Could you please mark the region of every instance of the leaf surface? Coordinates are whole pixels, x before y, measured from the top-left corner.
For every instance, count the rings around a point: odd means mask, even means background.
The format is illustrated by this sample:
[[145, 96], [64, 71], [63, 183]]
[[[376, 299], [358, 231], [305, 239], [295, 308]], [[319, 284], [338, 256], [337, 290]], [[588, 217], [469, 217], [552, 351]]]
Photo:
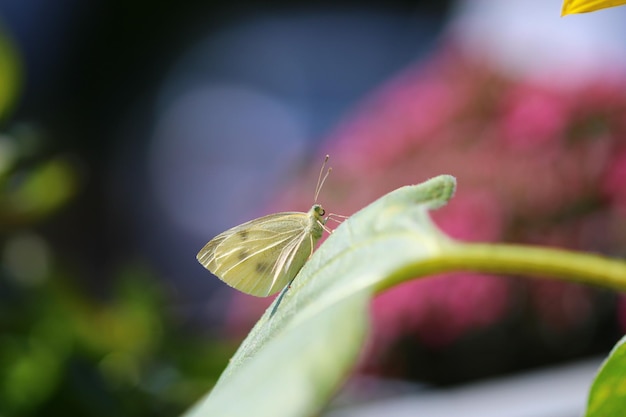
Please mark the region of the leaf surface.
[[616, 345], [611, 352], [609, 356], [602, 365], [598, 373], [595, 378], [589, 394], [586, 417], [623, 417], [626, 413], [626, 335]]
[[213, 390], [185, 415], [192, 417], [209, 416], [253, 416], [289, 417], [313, 415], [323, 407], [354, 365], [364, 342], [367, 330], [369, 301], [376, 291], [389, 285], [386, 280], [398, 281], [398, 275], [414, 276], [420, 261], [439, 256], [452, 243], [431, 221], [427, 211], [444, 205], [454, 193], [456, 182], [453, 176], [442, 175], [418, 185], [402, 187], [386, 195], [355, 214], [339, 226], [304, 266], [285, 295], [275, 314], [269, 317], [274, 305], [270, 306], [239, 348]]

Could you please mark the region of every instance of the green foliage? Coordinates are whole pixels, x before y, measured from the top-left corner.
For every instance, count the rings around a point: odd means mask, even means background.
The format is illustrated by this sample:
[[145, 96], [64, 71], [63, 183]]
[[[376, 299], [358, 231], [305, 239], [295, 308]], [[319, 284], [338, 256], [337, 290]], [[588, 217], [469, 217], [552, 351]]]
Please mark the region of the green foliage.
[[183, 332], [167, 317], [162, 290], [156, 284], [156, 278], [140, 265], [130, 266], [116, 277], [117, 284], [106, 301], [98, 301], [71, 283], [66, 274], [59, 270], [53, 272], [42, 282], [24, 287], [21, 282], [4, 281], [3, 290], [4, 297], [0, 300], [0, 415], [12, 415], [170, 415], [178, 413], [184, 405], [196, 400], [207, 387], [212, 385], [219, 370], [226, 362], [233, 346]]
[[77, 165], [70, 157], [54, 155], [40, 161], [43, 150], [43, 141], [40, 132], [27, 125], [21, 125], [13, 128], [5, 133], [0, 133], [0, 232], [22, 227], [27, 227], [45, 219], [50, 215], [67, 204], [79, 189], [79, 177]]
[[110, 282], [105, 293], [93, 294], [81, 286], [85, 281], [56, 249], [52, 241], [40, 232], [40, 226], [49, 221], [52, 215], [66, 207], [79, 189], [80, 177], [72, 158], [57, 156], [42, 157], [40, 137], [31, 129], [22, 127], [0, 136], [0, 416], [72, 415], [100, 416], [119, 415], [174, 415], [198, 398], [206, 388], [213, 385], [233, 348], [229, 342], [216, 341], [207, 336], [193, 336], [170, 319], [163, 291], [157, 284], [158, 278], [140, 262], [126, 260], [119, 273], [109, 277]]
[[75, 194], [77, 187], [77, 177], [72, 163], [64, 158], [57, 157], [29, 169], [17, 169], [9, 174], [4, 180], [0, 176], [0, 218], [2, 222], [22, 224], [43, 218], [52, 212], [65, 205], [70, 198]]
[[4, 34], [0, 26], [0, 119], [5, 118], [11, 107], [14, 103], [21, 83], [21, 68], [17, 53], [9, 39]]
[[616, 345], [611, 352], [609, 356], [602, 365], [594, 381], [590, 391], [586, 416], [589, 417], [619, 417], [623, 416], [626, 409], [626, 337], [623, 337]]

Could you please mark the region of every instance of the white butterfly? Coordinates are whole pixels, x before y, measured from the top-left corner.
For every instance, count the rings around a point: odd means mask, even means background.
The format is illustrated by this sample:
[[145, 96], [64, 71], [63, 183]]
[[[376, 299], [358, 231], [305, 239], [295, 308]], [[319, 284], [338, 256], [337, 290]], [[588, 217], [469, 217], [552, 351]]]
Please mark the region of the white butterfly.
[[[311, 255], [317, 242], [322, 236], [326, 223], [331, 216], [324, 217], [326, 212], [320, 204], [314, 204], [308, 212], [287, 212], [268, 215], [236, 226], [220, 234], [207, 243], [197, 254], [198, 261], [207, 269], [229, 285], [245, 293], [262, 297], [271, 295], [286, 287], [295, 277]], [[315, 193], [315, 201], [324, 182], [330, 173], [331, 169], [322, 177], [328, 158], [328, 154], [321, 169]]]

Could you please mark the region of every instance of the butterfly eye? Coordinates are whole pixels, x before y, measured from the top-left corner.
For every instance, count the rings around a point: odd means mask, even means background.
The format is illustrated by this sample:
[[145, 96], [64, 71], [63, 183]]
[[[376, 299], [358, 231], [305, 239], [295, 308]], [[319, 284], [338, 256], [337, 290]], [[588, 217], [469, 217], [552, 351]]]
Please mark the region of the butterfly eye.
[[319, 214], [322, 216], [326, 215], [325, 214], [325, 210], [322, 208], [320, 208]]

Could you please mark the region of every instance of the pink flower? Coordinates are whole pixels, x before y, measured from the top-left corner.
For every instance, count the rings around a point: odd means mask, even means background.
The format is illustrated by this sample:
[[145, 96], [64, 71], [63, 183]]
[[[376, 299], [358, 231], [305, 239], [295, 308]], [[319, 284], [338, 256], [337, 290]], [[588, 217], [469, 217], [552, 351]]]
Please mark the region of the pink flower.
[[567, 124], [569, 115], [565, 99], [559, 92], [546, 89], [538, 86], [521, 85], [512, 89], [505, 97], [502, 104], [503, 110], [500, 134], [512, 149], [519, 150], [535, 149], [544, 146], [550, 142], [560, 140]]
[[374, 339], [379, 341], [374, 349], [385, 349], [406, 332], [415, 332], [420, 341], [426, 345], [436, 347], [448, 345], [469, 331], [489, 326], [501, 319], [508, 309], [509, 295], [508, 283], [503, 278], [480, 274], [468, 273], [431, 277], [427, 279], [411, 281], [391, 289], [375, 298], [372, 304], [372, 312], [375, 330]]
[[617, 205], [619, 207], [626, 210], [626, 148], [617, 154], [608, 168], [602, 186], [603, 190]]
[[[453, 237], [470, 241], [501, 241], [559, 246], [592, 251], [619, 251], [626, 247], [626, 210], [607, 220], [606, 212], [614, 213], [608, 203], [626, 208], [626, 83], [624, 78], [599, 77], [597, 82], [565, 88], [529, 80], [513, 80], [452, 49], [446, 49], [427, 63], [409, 69], [376, 91], [340, 125], [330, 137], [327, 148], [334, 171], [327, 183], [320, 199], [328, 211], [349, 215], [398, 186], [417, 183], [437, 174], [448, 173], [457, 176], [459, 190], [448, 206], [432, 214], [436, 223]], [[566, 283], [544, 283], [538, 280], [516, 282], [515, 287], [505, 278], [473, 273], [459, 273], [407, 282], [378, 296], [372, 306], [374, 333], [370, 361], [375, 361], [375, 355], [391, 351], [399, 340], [413, 338], [434, 349], [451, 345], [467, 334], [506, 319], [511, 304], [543, 319], [546, 327], [565, 332], [590, 322], [595, 312], [593, 290]], [[320, 158], [278, 201], [277, 209], [308, 209]]]

